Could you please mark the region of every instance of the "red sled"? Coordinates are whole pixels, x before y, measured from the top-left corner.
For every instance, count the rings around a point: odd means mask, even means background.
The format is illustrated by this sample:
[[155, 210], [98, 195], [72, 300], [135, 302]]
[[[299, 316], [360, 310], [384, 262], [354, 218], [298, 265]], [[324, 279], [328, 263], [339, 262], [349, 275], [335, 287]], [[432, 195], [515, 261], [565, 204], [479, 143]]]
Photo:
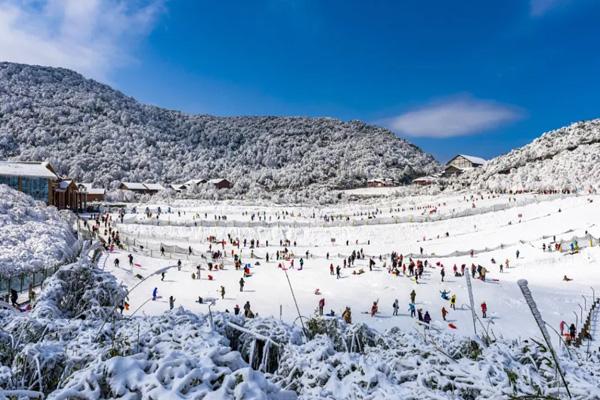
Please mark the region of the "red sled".
[[139, 267], [140, 267], [141, 269], [142, 265], [138, 263], [134, 263], [134, 266]]
[[457, 329], [456, 325], [452, 324], [454, 323], [450, 323], [449, 322], [448, 327], [452, 329]]
[[213, 276], [212, 275], [208, 275], [208, 280], [212, 281], [213, 280]]

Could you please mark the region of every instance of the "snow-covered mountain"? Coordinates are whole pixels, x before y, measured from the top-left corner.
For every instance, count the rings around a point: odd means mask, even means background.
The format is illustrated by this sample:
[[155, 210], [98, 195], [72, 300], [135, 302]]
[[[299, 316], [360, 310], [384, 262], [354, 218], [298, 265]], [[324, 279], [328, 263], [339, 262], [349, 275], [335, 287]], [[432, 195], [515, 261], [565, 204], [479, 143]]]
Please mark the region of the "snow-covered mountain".
[[433, 172], [438, 166], [434, 158], [387, 130], [357, 121], [345, 122], [329, 118], [281, 117], [219, 117], [204, 115], [192, 115], [142, 104], [103, 84], [87, 79], [70, 70], [0, 62], [0, 157], [22, 160], [48, 160], [61, 172], [82, 181], [91, 181], [106, 187], [114, 187], [118, 181], [156, 181], [164, 183], [178, 182], [190, 179], [224, 177], [233, 181], [234, 187], [230, 192], [235, 196], [282, 191], [313, 191], [318, 188], [351, 188], [364, 186], [368, 178], [389, 177], [400, 183], [409, 182], [411, 178]]
[[548, 191], [563, 190], [587, 192], [600, 190], [600, 118], [590, 121], [578, 122], [562, 128], [545, 133], [530, 143], [505, 155], [493, 159], [483, 167], [466, 173], [459, 177], [459, 181], [474, 188], [508, 191], [513, 190]]

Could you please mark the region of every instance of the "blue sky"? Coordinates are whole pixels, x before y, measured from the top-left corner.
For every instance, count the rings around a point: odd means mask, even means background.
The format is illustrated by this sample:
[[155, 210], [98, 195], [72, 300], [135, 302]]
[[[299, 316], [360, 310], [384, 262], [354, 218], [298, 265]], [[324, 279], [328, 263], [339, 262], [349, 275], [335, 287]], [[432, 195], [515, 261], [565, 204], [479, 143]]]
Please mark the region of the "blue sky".
[[543, 132], [580, 120], [599, 117], [600, 67], [600, 2], [589, 0], [418, 1], [241, 1], [43, 0], [0, 0], [0, 57], [4, 60], [70, 67], [109, 84], [141, 101], [188, 112], [222, 115], [281, 115], [330, 116], [345, 120], [358, 119], [385, 126], [445, 162], [456, 152], [492, 157], [529, 142]]

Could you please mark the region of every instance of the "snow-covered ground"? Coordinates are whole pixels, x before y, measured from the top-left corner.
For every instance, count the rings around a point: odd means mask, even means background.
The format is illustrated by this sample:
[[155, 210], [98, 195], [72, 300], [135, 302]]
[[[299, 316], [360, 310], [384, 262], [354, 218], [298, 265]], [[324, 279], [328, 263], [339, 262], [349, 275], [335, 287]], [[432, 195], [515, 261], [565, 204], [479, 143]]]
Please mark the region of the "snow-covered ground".
[[74, 256], [77, 248], [77, 239], [72, 226], [67, 219], [62, 217], [55, 207], [47, 207], [41, 202], [34, 201], [31, 197], [0, 184], [0, 276], [8, 277], [23, 272], [35, 271], [44, 268], [49, 268], [66, 261]]
[[[516, 283], [520, 279], [527, 279], [544, 319], [557, 330], [561, 321], [580, 323], [582, 311], [578, 305], [589, 307], [592, 300], [592, 286], [600, 296], [600, 214], [597, 210], [600, 196], [500, 196], [455, 194], [442, 196], [422, 196], [388, 202], [323, 208], [250, 206], [225, 203], [180, 202], [148, 206], [154, 214], [149, 218], [144, 213], [145, 205], [137, 205], [137, 214], [129, 214], [116, 226], [123, 240], [130, 244], [129, 250], [114, 250], [106, 264], [108, 270], [129, 287], [138, 284], [140, 276], [148, 278], [129, 294], [131, 313], [157, 315], [169, 309], [168, 298], [174, 296], [176, 304], [195, 312], [208, 312], [207, 302], [214, 299], [213, 310], [232, 312], [236, 304], [242, 307], [248, 300], [255, 313], [297, 323], [297, 314], [284, 269], [287, 273], [303, 316], [312, 317], [320, 299], [325, 298], [325, 312], [333, 310], [338, 317], [346, 306], [352, 307], [354, 321], [363, 322], [381, 331], [394, 327], [413, 329], [417, 323], [408, 314], [409, 292], [416, 290], [416, 307], [430, 313], [435, 328], [462, 336], [471, 334], [473, 330], [465, 277], [454, 277], [453, 266], [483, 265], [488, 271], [485, 281], [474, 279], [472, 283], [477, 314], [481, 317], [480, 303], [486, 302], [489, 316], [483, 322], [498, 337], [512, 338], [538, 336], [539, 332]], [[389, 274], [392, 251], [409, 257], [429, 262], [418, 285], [411, 276]], [[242, 264], [251, 263], [252, 276], [245, 278], [244, 291], [238, 289], [242, 271], [234, 269], [232, 253], [241, 256]], [[209, 247], [225, 253], [223, 270], [208, 272]], [[279, 240], [289, 240], [294, 262], [276, 260], [276, 252], [284, 249]], [[364, 252], [365, 258], [357, 260], [352, 268], [343, 268], [343, 262], [353, 251]], [[456, 311], [439, 295], [443, 289], [457, 296]], [[379, 313], [373, 318], [368, 313], [374, 300], [379, 302]], [[341, 279], [330, 273], [330, 264], [341, 266]], [[399, 316], [392, 316], [392, 304], [396, 298], [400, 303]], [[575, 237], [580, 250], [572, 255], [568, 250]], [[207, 241], [210, 236], [228, 241], [224, 246]], [[172, 265], [163, 279], [156, 271]], [[158, 289], [159, 300], [149, 300], [154, 288]], [[564, 251], [554, 251], [554, 235]], [[449, 311], [446, 322], [442, 321], [441, 307]], [[250, 249], [250, 239], [259, 240], [258, 248]], [[240, 239], [240, 247], [231, 245], [229, 238]], [[130, 252], [135, 259], [131, 267], [126, 258]], [[370, 257], [376, 262], [372, 272], [368, 269]], [[442, 264], [447, 275], [442, 283], [440, 274]], [[191, 279], [201, 266], [201, 279]], [[160, 255], [161, 242], [167, 250], [164, 257]], [[183, 263], [181, 270], [174, 267], [179, 258]], [[543, 251], [542, 245], [552, 246], [553, 251]], [[225, 298], [220, 297], [220, 286], [225, 288]], [[118, 268], [113, 265], [116, 258], [121, 261]], [[158, 206], [163, 213], [156, 218]], [[300, 257], [305, 263], [299, 270]], [[565, 274], [573, 280], [563, 281]], [[193, 255], [187, 255], [189, 245]], [[205, 304], [197, 303], [200, 296]]]

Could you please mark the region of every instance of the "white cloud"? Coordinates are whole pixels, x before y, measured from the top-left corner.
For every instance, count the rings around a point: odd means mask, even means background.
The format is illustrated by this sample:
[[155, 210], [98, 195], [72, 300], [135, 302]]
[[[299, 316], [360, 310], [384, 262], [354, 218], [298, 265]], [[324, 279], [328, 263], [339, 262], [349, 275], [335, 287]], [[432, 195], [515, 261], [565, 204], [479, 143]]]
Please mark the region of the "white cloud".
[[429, 137], [442, 138], [477, 134], [495, 128], [522, 118], [523, 112], [514, 107], [500, 104], [492, 101], [474, 99], [469, 97], [461, 97], [435, 102], [405, 113], [396, 117], [386, 119], [383, 124], [399, 134], [416, 137]]
[[541, 16], [545, 14], [565, 1], [566, 0], [530, 0], [530, 14], [535, 17]]
[[111, 71], [134, 60], [129, 53], [133, 45], [150, 32], [162, 7], [162, 0], [149, 0], [145, 2], [122, 0], [0, 0], [0, 60], [70, 68], [96, 79], [106, 80]]

